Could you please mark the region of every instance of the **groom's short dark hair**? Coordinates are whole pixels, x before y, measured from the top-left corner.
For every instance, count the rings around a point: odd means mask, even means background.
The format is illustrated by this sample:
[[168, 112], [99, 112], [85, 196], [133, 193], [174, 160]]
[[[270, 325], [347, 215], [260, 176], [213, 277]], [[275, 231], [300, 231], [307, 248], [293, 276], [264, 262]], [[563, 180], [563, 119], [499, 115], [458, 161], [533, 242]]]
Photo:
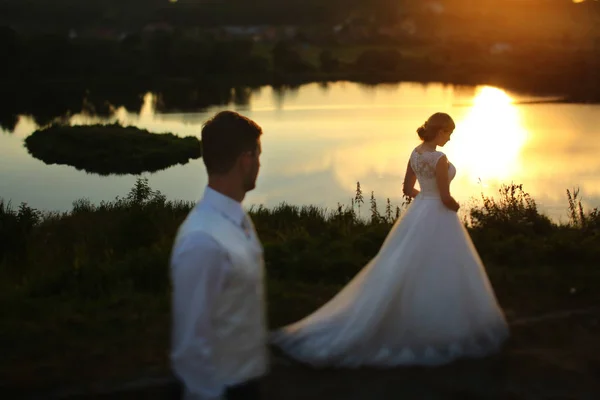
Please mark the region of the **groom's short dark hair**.
[[262, 133], [261, 127], [250, 119], [236, 112], [230, 111], [223, 111], [218, 113], [210, 119], [204, 123], [201, 134], [202, 157], [208, 173], [211, 174], [221, 174], [229, 172], [240, 155], [247, 151], [256, 151], [258, 140]]

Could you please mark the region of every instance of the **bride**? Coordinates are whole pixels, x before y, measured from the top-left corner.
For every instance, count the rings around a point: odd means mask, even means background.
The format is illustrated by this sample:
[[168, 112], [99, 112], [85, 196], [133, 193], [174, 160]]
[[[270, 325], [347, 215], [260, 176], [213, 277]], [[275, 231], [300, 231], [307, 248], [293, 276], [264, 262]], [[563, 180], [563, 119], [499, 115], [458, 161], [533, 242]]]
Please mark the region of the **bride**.
[[[314, 313], [297, 322], [273, 332], [271, 338], [273, 344], [298, 361], [318, 366], [356, 367], [360, 366], [441, 365], [463, 357], [483, 357], [499, 351], [509, 332], [504, 315], [498, 304], [481, 261], [466, 230], [457, 215], [459, 204], [450, 194], [449, 185], [457, 171], [437, 146], [445, 146], [456, 126], [451, 117], [443, 113], [435, 113], [416, 131], [423, 142], [412, 151], [407, 167], [403, 189], [405, 194], [415, 199], [401, 218], [394, 225], [378, 253], [336, 296]], [[418, 179], [421, 192], [413, 187]]]

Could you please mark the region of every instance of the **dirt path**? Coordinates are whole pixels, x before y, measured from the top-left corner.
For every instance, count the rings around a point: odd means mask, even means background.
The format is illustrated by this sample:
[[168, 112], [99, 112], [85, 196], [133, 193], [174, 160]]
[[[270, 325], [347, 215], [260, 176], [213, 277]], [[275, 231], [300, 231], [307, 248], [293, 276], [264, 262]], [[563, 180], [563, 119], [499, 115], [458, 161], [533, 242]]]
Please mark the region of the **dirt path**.
[[[305, 367], [278, 356], [273, 356], [273, 365], [271, 373], [264, 382], [264, 399], [283, 399], [287, 400], [306, 399], [326, 400], [341, 399], [352, 400], [409, 399], [596, 399], [600, 397], [600, 340], [600, 308], [587, 309], [554, 313], [511, 320], [512, 338], [505, 351], [499, 356], [484, 360], [458, 362], [445, 367], [430, 368], [360, 369], [355, 370], [315, 369]], [[134, 382], [73, 389], [26, 398], [78, 400], [107, 399], [175, 399], [171, 377], [148, 377]]]

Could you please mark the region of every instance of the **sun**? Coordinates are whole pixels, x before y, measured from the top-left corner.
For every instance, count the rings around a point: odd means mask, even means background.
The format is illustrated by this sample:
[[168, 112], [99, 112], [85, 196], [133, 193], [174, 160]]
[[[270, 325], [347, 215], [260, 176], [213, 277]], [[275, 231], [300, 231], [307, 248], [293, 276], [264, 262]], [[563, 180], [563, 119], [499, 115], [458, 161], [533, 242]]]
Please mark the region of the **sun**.
[[454, 150], [457, 165], [467, 173], [471, 179], [484, 181], [505, 181], [519, 172], [520, 166], [519, 157], [528, 136], [527, 131], [523, 128], [519, 110], [513, 103], [513, 99], [504, 91], [493, 87], [485, 86], [478, 89], [473, 100], [473, 105], [462, 120], [457, 121], [457, 128], [452, 137], [451, 146]]

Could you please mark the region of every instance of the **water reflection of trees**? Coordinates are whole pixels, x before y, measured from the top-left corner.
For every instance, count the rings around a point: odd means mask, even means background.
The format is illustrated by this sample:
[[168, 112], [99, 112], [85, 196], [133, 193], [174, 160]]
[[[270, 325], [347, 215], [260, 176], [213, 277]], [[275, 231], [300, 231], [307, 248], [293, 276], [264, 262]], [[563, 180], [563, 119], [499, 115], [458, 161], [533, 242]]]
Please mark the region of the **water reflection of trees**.
[[286, 100], [294, 99], [298, 95], [299, 89], [301, 85], [277, 85], [273, 86], [272, 95], [274, 103], [277, 109], [282, 109], [284, 104]]
[[143, 90], [139, 89], [126, 90], [122, 87], [95, 87], [91, 88], [71, 84], [41, 85], [29, 86], [21, 84], [21, 85], [4, 90], [0, 99], [0, 123], [2, 128], [7, 131], [12, 132], [15, 128], [19, 115], [31, 115], [38, 126], [45, 126], [58, 119], [63, 119], [73, 114], [80, 113], [104, 117], [110, 117], [116, 108], [122, 106], [132, 111], [137, 111], [141, 108]]
[[[181, 83], [150, 86], [138, 85], [98, 85], [94, 86], [56, 85], [36, 88], [21, 86], [4, 91], [0, 101], [0, 126], [4, 131], [13, 132], [17, 124], [19, 115], [31, 115], [38, 126], [45, 126], [58, 120], [66, 120], [69, 116], [80, 113], [92, 116], [110, 118], [121, 106], [131, 113], [139, 113], [142, 107], [145, 93], [151, 92], [155, 94], [156, 102], [154, 106], [158, 113], [186, 113], [201, 112], [212, 106], [234, 105], [243, 109], [251, 104], [252, 96], [259, 91], [260, 86], [245, 86], [209, 83], [203, 84], [187, 84]], [[277, 102], [283, 103], [285, 97], [298, 91], [298, 86], [278, 86], [274, 91]]]
[[13, 29], [0, 27], [0, 47], [6, 57], [0, 65], [0, 86], [2, 90], [0, 101], [0, 123], [5, 130], [14, 131], [17, 115], [27, 114], [32, 116], [37, 124], [45, 125], [59, 118], [81, 112], [93, 115], [109, 117], [120, 106], [134, 112], [140, 110], [145, 92], [157, 93], [157, 111], [194, 112], [213, 105], [235, 104], [248, 105], [252, 95], [251, 83], [257, 85], [266, 83], [270, 68], [266, 57], [254, 54], [253, 43], [248, 41], [230, 41], [225, 44], [211, 40], [192, 41], [178, 35], [161, 32], [143, 38], [135, 34], [118, 41], [94, 39], [69, 39], [66, 35], [46, 34], [27, 36], [18, 35]]
[[473, 51], [468, 41], [446, 41], [434, 48], [432, 56], [408, 57], [389, 49], [366, 49], [353, 61], [340, 61], [332, 54], [320, 54], [318, 67], [302, 58], [303, 48], [297, 41], [278, 42], [269, 49], [258, 47], [249, 40], [218, 41], [211, 38], [193, 40], [177, 33], [160, 32], [143, 36], [133, 34], [120, 40], [69, 38], [65, 35], [47, 34], [20, 36], [13, 29], [0, 27], [0, 53], [5, 56], [0, 65], [0, 124], [4, 130], [13, 131], [19, 114], [30, 114], [39, 125], [45, 125], [56, 119], [80, 112], [109, 117], [119, 106], [133, 112], [140, 110], [145, 92], [157, 94], [157, 112], [191, 112], [200, 111], [210, 106], [232, 104], [243, 108], [250, 104], [254, 88], [269, 84], [275, 85], [273, 102], [279, 108], [296, 93], [298, 84], [325, 80], [362, 82], [364, 91], [386, 82], [448, 82], [471, 85], [484, 83], [509, 89], [542, 94], [562, 94], [578, 101], [598, 101], [600, 90], [600, 52], [574, 48], [549, 48], [539, 45], [520, 45], [501, 59]]

